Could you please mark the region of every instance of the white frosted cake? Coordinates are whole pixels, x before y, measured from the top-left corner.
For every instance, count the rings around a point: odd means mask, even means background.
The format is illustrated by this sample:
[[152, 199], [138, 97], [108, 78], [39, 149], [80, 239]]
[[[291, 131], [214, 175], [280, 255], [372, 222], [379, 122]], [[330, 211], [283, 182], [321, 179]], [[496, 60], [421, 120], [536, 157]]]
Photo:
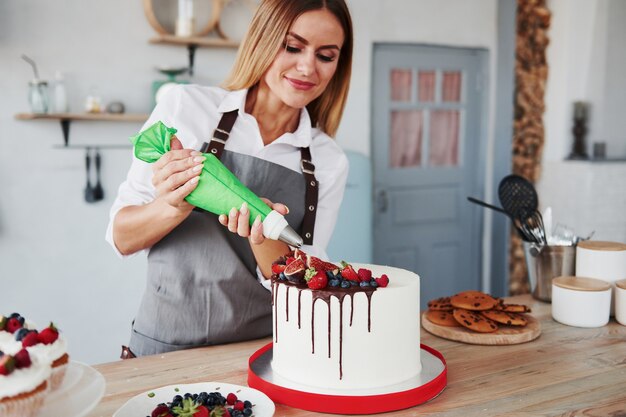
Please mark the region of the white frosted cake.
[[[361, 283], [344, 288], [333, 283], [333, 271], [328, 274], [328, 284], [321, 289], [310, 289], [310, 280], [305, 283], [287, 278], [276, 271], [272, 281], [274, 326], [272, 370], [275, 375], [299, 386], [311, 387], [311, 392], [329, 390], [338, 391], [368, 391], [385, 392], [384, 387], [396, 386], [419, 376], [421, 371], [420, 352], [420, 330], [419, 319], [420, 281], [418, 275], [405, 270], [385, 266], [353, 264], [353, 271], [363, 269], [371, 272], [371, 285]], [[374, 277], [381, 277], [384, 273], [389, 278], [385, 287], [376, 285]]]

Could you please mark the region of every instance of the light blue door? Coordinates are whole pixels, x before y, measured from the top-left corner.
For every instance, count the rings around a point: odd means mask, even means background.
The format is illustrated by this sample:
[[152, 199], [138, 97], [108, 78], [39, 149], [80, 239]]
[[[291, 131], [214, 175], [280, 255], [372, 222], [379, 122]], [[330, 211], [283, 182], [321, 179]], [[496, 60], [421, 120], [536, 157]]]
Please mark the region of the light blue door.
[[375, 44], [372, 103], [372, 157], [374, 165], [374, 263], [391, 265], [414, 271], [421, 277], [422, 306], [430, 299], [469, 289], [481, 289], [482, 210], [477, 210], [466, 201], [467, 195], [481, 195], [486, 138], [483, 129], [485, 84], [483, 70], [487, 54], [480, 50], [411, 45]]

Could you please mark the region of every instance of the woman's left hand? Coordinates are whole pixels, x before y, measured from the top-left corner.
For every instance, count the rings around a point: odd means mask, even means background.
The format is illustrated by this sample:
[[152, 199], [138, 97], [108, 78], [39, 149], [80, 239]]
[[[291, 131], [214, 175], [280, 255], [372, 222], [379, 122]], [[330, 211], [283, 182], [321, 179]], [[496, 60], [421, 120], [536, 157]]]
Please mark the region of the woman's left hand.
[[[244, 237], [248, 237], [251, 243], [257, 245], [262, 244], [266, 239], [263, 234], [263, 225], [260, 216], [258, 216], [250, 227], [250, 212], [246, 203], [244, 203], [239, 210], [233, 207], [228, 215], [219, 215], [219, 222], [228, 228], [232, 232]], [[285, 216], [289, 211], [287, 206], [281, 203], [273, 203], [269, 200], [265, 198], [260, 198], [272, 209]]]

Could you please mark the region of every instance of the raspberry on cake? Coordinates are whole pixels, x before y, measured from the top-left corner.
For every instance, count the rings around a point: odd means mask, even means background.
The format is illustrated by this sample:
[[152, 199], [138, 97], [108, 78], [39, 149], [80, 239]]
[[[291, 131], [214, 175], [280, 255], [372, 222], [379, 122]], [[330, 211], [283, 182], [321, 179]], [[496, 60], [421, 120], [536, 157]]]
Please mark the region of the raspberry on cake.
[[[274, 335], [271, 367], [275, 375], [306, 391], [332, 390], [339, 393], [357, 390], [375, 390], [379, 392], [393, 392], [394, 385], [416, 378], [420, 375], [419, 278], [415, 273], [397, 268], [341, 262], [341, 266], [306, 255], [299, 249], [274, 262], [287, 265], [283, 272], [272, 276], [272, 294], [274, 326]], [[290, 267], [306, 258], [303, 283], [289, 278]], [[362, 356], [363, 347], [376, 355]], [[302, 271], [302, 266], [298, 264], [293, 270]], [[401, 320], [403, 331], [397, 332]], [[406, 320], [400, 318], [415, 318]]]

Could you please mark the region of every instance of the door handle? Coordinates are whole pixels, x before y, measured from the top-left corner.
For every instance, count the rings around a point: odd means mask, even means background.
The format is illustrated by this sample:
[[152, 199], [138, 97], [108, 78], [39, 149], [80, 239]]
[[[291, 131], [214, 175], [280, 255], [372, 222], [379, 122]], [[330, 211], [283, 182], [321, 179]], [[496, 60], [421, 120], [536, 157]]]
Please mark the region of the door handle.
[[377, 200], [378, 210], [381, 214], [387, 211], [388, 207], [388, 199], [387, 194], [385, 190], [380, 190], [382, 191], [379, 191]]

